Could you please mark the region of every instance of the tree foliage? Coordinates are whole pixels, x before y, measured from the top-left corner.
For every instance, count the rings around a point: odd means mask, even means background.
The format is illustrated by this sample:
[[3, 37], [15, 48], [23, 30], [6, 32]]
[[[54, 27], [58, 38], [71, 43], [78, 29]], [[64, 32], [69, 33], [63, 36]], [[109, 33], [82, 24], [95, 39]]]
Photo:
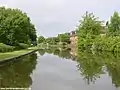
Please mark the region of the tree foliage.
[[80, 21], [80, 24], [77, 29], [79, 34], [78, 35], [78, 48], [81, 49], [90, 48], [92, 45], [93, 39], [98, 35], [100, 35], [101, 25], [101, 21], [97, 20], [99, 19], [92, 14], [94, 13], [89, 13], [87, 11]]
[[46, 38], [46, 43], [54, 45], [54, 44], [58, 44], [60, 40], [59, 39], [58, 37], [48, 37], [50, 38]]
[[120, 17], [118, 13], [119, 12], [114, 12], [113, 16], [111, 16], [110, 23], [108, 26], [108, 35], [111, 36], [116, 36], [120, 35]]
[[101, 37], [97, 37], [94, 41], [93, 45], [93, 49], [97, 51], [109, 51], [116, 52], [120, 52], [120, 17], [118, 13], [119, 12], [114, 12], [114, 13], [109, 22], [109, 24], [107, 21], [106, 26], [108, 27], [107, 29], [107, 33], [106, 34], [108, 35]]
[[65, 34], [59, 34], [58, 37], [61, 42], [65, 43], [69, 43], [70, 41], [70, 35], [67, 33], [63, 33]]
[[36, 31], [34, 26], [31, 22], [29, 17], [28, 17], [26, 13], [24, 13], [20, 10], [18, 9], [14, 9], [2, 7], [0, 7], [0, 42], [3, 43], [10, 45], [17, 45], [19, 43], [23, 43], [30, 44], [34, 42], [36, 42]]
[[45, 42], [45, 38], [43, 36], [39, 36], [38, 39], [38, 43], [42, 43]]
[[101, 21], [99, 21], [97, 17], [95, 17], [93, 13], [88, 13], [87, 11], [80, 21], [80, 25], [78, 27], [79, 33], [80, 31], [80, 36], [83, 37], [81, 36], [86, 37], [89, 35], [92, 35], [90, 36], [95, 35], [99, 35], [100, 33], [101, 25]]

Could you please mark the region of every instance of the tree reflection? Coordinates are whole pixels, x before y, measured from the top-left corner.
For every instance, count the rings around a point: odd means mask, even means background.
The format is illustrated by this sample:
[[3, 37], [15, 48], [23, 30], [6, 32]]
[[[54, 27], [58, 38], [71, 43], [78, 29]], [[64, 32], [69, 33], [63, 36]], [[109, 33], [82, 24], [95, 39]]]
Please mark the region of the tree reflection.
[[32, 84], [32, 80], [30, 76], [31, 72], [32, 73], [36, 66], [37, 60], [36, 62], [37, 57], [36, 53], [32, 53], [34, 54], [29, 55], [19, 59], [19, 60], [12, 62], [6, 63], [4, 66], [0, 67], [0, 87], [4, 88], [6, 87], [10, 87], [15, 88], [18, 87], [16, 88], [20, 87], [23, 88], [27, 88]]
[[46, 53], [53, 54], [60, 57], [60, 58], [71, 59], [72, 59], [72, 55], [70, 54], [70, 50], [66, 48], [49, 48], [44, 51], [48, 52]]
[[41, 49], [38, 51], [41, 56], [43, 56], [45, 53], [46, 52], [45, 49]]
[[77, 66], [79, 71], [80, 71], [80, 73], [83, 77], [83, 79], [87, 81], [88, 84], [92, 84], [91, 83], [95, 84], [96, 80], [98, 80], [100, 78], [101, 74], [106, 74], [107, 72], [110, 77], [111, 75], [112, 82], [116, 87], [120, 87], [120, 54], [116, 53], [112, 54], [114, 53], [106, 52], [96, 52], [92, 53], [87, 51], [83, 52], [78, 52], [80, 53], [76, 55], [76, 53], [75, 49], [70, 49], [72, 50], [65, 48], [56, 48], [51, 47], [41, 51], [39, 51], [40, 55], [42, 55], [46, 52], [50, 54], [53, 54], [60, 57], [60, 58], [67, 59], [76, 60], [78, 64]]
[[78, 55], [78, 59], [77, 60], [78, 64], [77, 67], [78, 65], [78, 70], [82, 71], [81, 72], [82, 77], [83, 76], [86, 81], [87, 79], [87, 83], [89, 84], [92, 83], [90, 82], [95, 83], [96, 79], [100, 77], [100, 74], [104, 73], [103, 69], [102, 68], [104, 64], [103, 63], [100, 59], [101, 58], [99, 58], [95, 56], [91, 53], [83, 52], [85, 53], [79, 53]]
[[[106, 52], [94, 54], [85, 52], [81, 52], [83, 53], [79, 53], [78, 56], [77, 63], [78, 61], [78, 69], [80, 70], [81, 74], [87, 82], [88, 84], [92, 83], [96, 83], [95, 82], [99, 77], [100, 79], [100, 75], [108, 72], [109, 76], [111, 76], [112, 82], [116, 87], [120, 87], [120, 55], [116, 54], [115, 56], [115, 54]], [[104, 69], [106, 66], [107, 70]]]
[[107, 59], [105, 65], [106, 63], [107, 70], [109, 74], [109, 77], [110, 75], [112, 79], [112, 83], [117, 87], [120, 87], [120, 55], [116, 54], [118, 55], [109, 55], [109, 62], [107, 57]]
[[117, 61], [115, 66], [113, 65], [107, 65], [107, 69], [109, 73], [109, 75], [110, 75], [112, 79], [112, 83], [117, 87], [119, 87], [120, 85], [120, 63], [117, 63]]

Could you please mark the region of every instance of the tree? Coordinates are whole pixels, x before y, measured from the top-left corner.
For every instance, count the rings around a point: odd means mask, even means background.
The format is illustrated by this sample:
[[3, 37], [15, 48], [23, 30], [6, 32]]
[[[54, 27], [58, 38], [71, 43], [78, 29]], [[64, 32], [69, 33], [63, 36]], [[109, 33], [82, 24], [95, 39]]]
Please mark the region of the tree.
[[31, 22], [30, 18], [28, 17], [26, 13], [24, 13], [20, 10], [18, 9], [14, 9], [2, 7], [0, 7], [0, 42], [3, 43], [10, 45], [18, 45], [20, 43], [24, 43], [29, 44], [33, 42], [31, 41], [36, 41], [36, 30], [34, 26]]
[[108, 26], [108, 30], [107, 35], [112, 36], [116, 36], [120, 35], [120, 17], [118, 13], [119, 12], [114, 12], [113, 16], [111, 16], [110, 23]]
[[53, 37], [54, 42], [56, 43], [60, 42], [60, 39], [57, 37]]
[[61, 42], [65, 43], [69, 43], [70, 41], [70, 35], [67, 33], [63, 33], [65, 34], [59, 34], [58, 37]]
[[30, 26], [30, 30], [29, 34], [30, 42], [31, 43], [34, 45], [37, 45], [37, 40], [36, 39], [37, 37], [35, 27], [32, 23]]
[[45, 42], [45, 38], [43, 36], [39, 36], [38, 38], [38, 42], [39, 44]]
[[86, 36], [86, 38], [88, 34], [93, 35], [99, 35], [100, 34], [101, 26], [101, 21], [99, 21], [97, 17], [95, 17], [93, 13], [90, 13], [86, 12], [84, 16], [83, 16], [81, 21], [80, 19], [80, 25], [78, 27], [79, 33], [80, 31], [80, 36]]
[[94, 38], [98, 35], [100, 35], [101, 25], [101, 21], [97, 20], [99, 19], [92, 14], [94, 13], [90, 13], [86, 12], [85, 15], [84, 14], [81, 20], [80, 19], [80, 24], [77, 29], [78, 37], [78, 48], [80, 49], [91, 48], [92, 43], [93, 39], [96, 39]]
[[48, 37], [50, 38], [46, 38], [46, 43], [49, 43], [50, 44], [52, 40], [52, 38]]

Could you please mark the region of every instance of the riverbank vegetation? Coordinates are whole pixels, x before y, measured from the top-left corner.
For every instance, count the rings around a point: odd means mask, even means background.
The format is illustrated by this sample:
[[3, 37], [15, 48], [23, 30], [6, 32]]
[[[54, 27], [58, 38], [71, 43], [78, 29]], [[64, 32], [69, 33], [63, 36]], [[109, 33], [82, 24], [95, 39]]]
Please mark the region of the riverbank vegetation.
[[32, 45], [36, 45], [36, 31], [35, 27], [31, 22], [30, 18], [27, 15], [27, 14], [18, 9], [14, 9], [2, 7], [0, 7], [0, 52], [5, 52], [12, 51], [16, 50], [25, 49]]
[[[118, 13], [119, 12], [114, 12], [113, 16], [111, 16], [110, 21], [106, 23], [106, 24], [103, 29], [102, 23], [103, 24], [99, 19], [100, 18], [94, 17], [96, 16], [92, 13], [90, 13], [86, 12], [82, 19], [80, 20], [80, 24], [77, 29], [78, 31], [78, 49], [79, 51], [84, 50], [89, 50], [87, 49], [91, 50], [102, 51], [106, 51], [119, 52], [120, 50], [120, 17]], [[101, 34], [101, 31], [104, 31], [104, 35]]]
[[37, 47], [32, 47], [27, 49], [15, 51], [10, 52], [0, 53], [0, 61], [1, 61], [13, 58], [14, 59], [16, 57], [18, 57], [29, 53], [37, 50], [39, 48]]
[[50, 37], [46, 38], [42, 36], [39, 36], [38, 39], [38, 44], [44, 44], [53, 45], [57, 45], [57, 46], [70, 44], [70, 37], [69, 33], [62, 33], [64, 34], [59, 34], [55, 37]]

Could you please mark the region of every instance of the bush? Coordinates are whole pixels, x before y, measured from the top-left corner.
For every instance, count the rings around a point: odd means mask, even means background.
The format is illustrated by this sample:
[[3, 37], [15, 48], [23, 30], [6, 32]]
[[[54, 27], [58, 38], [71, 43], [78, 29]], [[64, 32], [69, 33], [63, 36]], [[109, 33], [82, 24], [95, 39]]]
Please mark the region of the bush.
[[19, 42], [18, 46], [15, 47], [18, 49], [26, 49], [30, 46], [28, 44], [20, 43]]
[[92, 46], [95, 39], [95, 35], [94, 37], [90, 36], [88, 36], [84, 38], [82, 37], [81, 36], [78, 40], [78, 44], [77, 42], [78, 48], [80, 50], [90, 50]]
[[6, 44], [0, 43], [0, 52], [10, 52], [14, 50], [16, 48], [14, 46], [4, 45]]
[[114, 37], [102, 37], [96, 38], [95, 42], [93, 44], [93, 49], [97, 51], [109, 51], [116, 52], [120, 51], [120, 37], [118, 36]]

